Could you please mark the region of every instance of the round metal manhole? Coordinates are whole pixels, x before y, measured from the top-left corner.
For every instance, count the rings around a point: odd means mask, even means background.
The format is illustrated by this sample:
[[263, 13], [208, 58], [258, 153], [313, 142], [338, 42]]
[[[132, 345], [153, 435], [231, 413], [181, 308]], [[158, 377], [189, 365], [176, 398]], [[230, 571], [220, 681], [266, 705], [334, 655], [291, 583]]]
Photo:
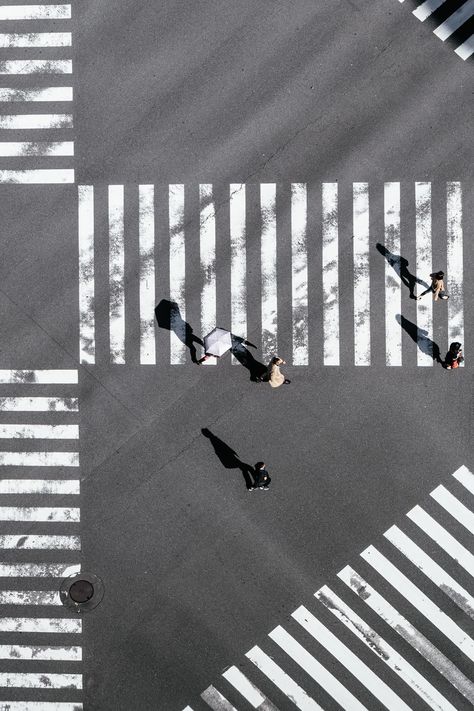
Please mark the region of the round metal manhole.
[[79, 574], [63, 580], [60, 587], [60, 598], [63, 605], [72, 610], [81, 613], [89, 611], [95, 608], [102, 601], [104, 593], [104, 587], [100, 578], [93, 574], [83, 572]]

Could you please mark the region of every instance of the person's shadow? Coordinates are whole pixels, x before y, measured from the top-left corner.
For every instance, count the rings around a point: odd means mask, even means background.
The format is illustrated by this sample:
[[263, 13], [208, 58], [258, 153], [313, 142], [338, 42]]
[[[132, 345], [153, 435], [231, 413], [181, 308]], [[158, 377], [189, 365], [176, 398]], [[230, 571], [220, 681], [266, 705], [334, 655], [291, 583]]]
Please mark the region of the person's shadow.
[[410, 272], [408, 268], [409, 261], [400, 255], [395, 254], [389, 251], [385, 246], [378, 242], [376, 245], [377, 250], [385, 257], [387, 261], [397, 274], [402, 282], [409, 290], [410, 298], [415, 299], [415, 288], [416, 284], [419, 284], [426, 288], [430, 287], [424, 280], [420, 279]]
[[252, 488], [254, 484], [254, 480], [253, 475], [254, 467], [240, 460], [236, 452], [207, 428], [203, 428], [201, 431], [203, 435], [209, 439], [214, 449], [216, 455], [219, 459], [222, 465], [227, 469], [239, 469], [243, 476], [248, 489]]
[[441, 359], [439, 346], [433, 341], [427, 337], [427, 331], [419, 328], [418, 326], [401, 315], [397, 313], [396, 318], [397, 321], [410, 336], [422, 352], [433, 358], [437, 363], [444, 364], [444, 361]]
[[172, 330], [183, 344], [184, 343], [190, 352], [191, 359], [193, 363], [197, 363], [197, 352], [195, 344], [203, 345], [203, 341], [194, 334], [191, 325], [182, 319], [178, 304], [163, 298], [155, 308], [155, 314], [159, 327], [165, 329]]
[[256, 348], [256, 346], [243, 338], [235, 335], [231, 333], [232, 343], [231, 351], [240, 364], [248, 370], [250, 375], [250, 380], [254, 382], [260, 382], [267, 375], [267, 366], [256, 360], [250, 351], [245, 346], [247, 345]]

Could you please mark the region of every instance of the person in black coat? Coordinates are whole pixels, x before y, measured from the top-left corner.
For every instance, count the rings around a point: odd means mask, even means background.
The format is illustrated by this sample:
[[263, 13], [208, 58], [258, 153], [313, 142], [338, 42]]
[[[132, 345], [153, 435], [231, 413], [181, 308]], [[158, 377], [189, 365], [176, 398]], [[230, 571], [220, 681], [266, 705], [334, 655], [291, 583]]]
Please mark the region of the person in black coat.
[[270, 485], [271, 479], [266, 468], [264, 462], [259, 462], [255, 465], [254, 476], [255, 483], [249, 490], [254, 490], [258, 488], [264, 490], [268, 490]]

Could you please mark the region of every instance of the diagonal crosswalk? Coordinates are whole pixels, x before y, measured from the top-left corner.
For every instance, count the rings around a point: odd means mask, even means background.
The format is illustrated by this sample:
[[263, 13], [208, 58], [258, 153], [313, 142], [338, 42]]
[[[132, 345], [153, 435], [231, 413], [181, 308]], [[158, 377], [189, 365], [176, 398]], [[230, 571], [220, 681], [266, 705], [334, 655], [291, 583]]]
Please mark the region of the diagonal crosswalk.
[[[457, 2], [453, 3], [448, 0], [424, 0], [412, 11], [413, 15], [422, 22], [429, 18], [435, 22], [436, 26], [432, 32], [443, 41], [449, 38], [457, 45], [454, 51], [461, 59], [466, 60], [474, 53], [474, 0], [465, 0], [459, 7]], [[400, 4], [406, 0], [399, 0]]]
[[[200, 185], [78, 186], [79, 296], [80, 362], [144, 365], [191, 363], [190, 352], [199, 337], [219, 325], [258, 344], [264, 362], [280, 351], [293, 366], [369, 366], [376, 363], [394, 367], [405, 365], [432, 366], [455, 340], [464, 343], [463, 202], [461, 182], [451, 181], [440, 186], [421, 181], [407, 186], [396, 181], [383, 184], [354, 183], [342, 187], [337, 183], [320, 184]], [[441, 253], [450, 299], [435, 310], [429, 296], [414, 302], [407, 301], [428, 286], [426, 280], [437, 264]], [[413, 342], [414, 360], [408, 361], [402, 344]], [[159, 302], [168, 304], [168, 317], [154, 313]], [[383, 290], [384, 314], [376, 307]], [[437, 343], [440, 322], [443, 326], [442, 342]], [[350, 332], [342, 322], [350, 318]], [[408, 304], [414, 315], [404, 315]], [[384, 346], [377, 333], [385, 334]], [[191, 309], [193, 324], [186, 318]], [[414, 254], [410, 263], [404, 254]]]
[[[472, 551], [472, 510], [474, 506], [474, 474], [462, 465], [448, 482], [436, 488], [429, 496], [440, 506], [435, 518], [418, 505], [407, 513], [405, 521], [388, 529], [377, 544], [368, 546], [354, 565], [346, 565], [338, 574], [334, 585], [323, 585], [315, 594], [312, 605], [298, 607], [291, 615], [291, 630], [279, 625], [272, 630], [261, 646], [255, 645], [245, 655], [247, 662], [226, 669], [219, 680], [201, 693], [201, 698], [213, 711], [225, 711], [247, 707], [236, 700], [244, 698], [253, 708], [267, 711], [295, 707], [304, 711], [326, 708], [324, 700], [330, 697], [345, 711], [371, 711], [382, 707], [391, 711], [411, 711], [422, 706], [440, 711], [458, 711], [474, 707], [473, 641], [474, 599], [472, 594], [460, 581], [465, 575], [474, 576], [469, 559], [458, 554], [460, 549], [473, 556], [457, 539], [460, 526], [466, 526]], [[285, 705], [280, 707], [259, 687], [276, 689], [275, 698], [286, 697]], [[406, 689], [418, 705], [407, 703]], [[294, 678], [295, 665], [305, 673]], [[439, 545], [434, 550], [429, 542], [431, 538]], [[418, 532], [409, 522], [418, 524]], [[358, 691], [365, 686], [363, 697]], [[191, 705], [183, 711], [192, 711]]]
[[73, 157], [74, 152], [72, 103], [73, 99], [72, 72], [72, 59], [71, 4], [6, 4], [0, 5], [0, 183], [29, 184], [39, 184], [74, 183]]
[[80, 491], [78, 401], [78, 370], [0, 370], [0, 467], [2, 475], [0, 479], [0, 657], [2, 669], [0, 673], [0, 708], [11, 711], [81, 711], [82, 677], [80, 666], [82, 659], [82, 620], [62, 606], [59, 591], [61, 580], [80, 573], [80, 508], [78, 504]]

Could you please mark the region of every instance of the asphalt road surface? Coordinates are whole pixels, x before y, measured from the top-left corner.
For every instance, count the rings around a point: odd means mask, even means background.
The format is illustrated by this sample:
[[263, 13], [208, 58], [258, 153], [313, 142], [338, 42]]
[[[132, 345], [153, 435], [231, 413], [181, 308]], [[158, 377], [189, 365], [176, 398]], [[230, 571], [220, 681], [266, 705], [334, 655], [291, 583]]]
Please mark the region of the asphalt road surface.
[[[80, 452], [79, 475], [66, 464], [37, 469], [34, 460], [3, 458], [5, 479], [81, 480], [81, 496], [66, 488], [52, 496], [3, 490], [1, 507], [80, 507], [80, 522], [41, 523], [31, 514], [27, 525], [5, 515], [1, 535], [81, 535], [81, 550], [2, 551], [5, 562], [81, 563], [82, 570], [100, 577], [105, 592], [101, 604], [83, 615], [82, 635], [65, 626], [52, 635], [37, 625], [30, 636], [16, 622], [6, 624], [2, 645], [81, 645], [82, 663], [70, 652], [52, 662], [38, 652], [26, 663], [11, 651], [2, 665], [0, 701], [6, 710], [167, 711], [218, 709], [326, 709], [470, 709], [474, 704], [472, 621], [472, 533], [465, 508], [451, 513], [429, 494], [441, 484], [473, 511], [472, 485], [452, 477], [462, 465], [472, 470], [472, 306], [473, 300], [472, 57], [464, 61], [432, 32], [435, 25], [414, 18], [409, 0], [243, 1], [91, 2], [72, 3], [75, 185], [1, 185], [1, 369], [77, 369], [78, 385], [0, 384], [1, 425], [80, 425], [78, 437], [29, 442], [18, 432], [2, 449], [11, 452]], [[182, 298], [184, 318], [198, 340], [210, 319], [229, 330], [236, 306], [229, 282], [239, 262], [231, 248], [229, 185], [244, 186], [246, 315], [248, 349], [259, 367], [277, 347], [291, 384], [277, 389], [250, 379], [253, 371], [226, 356], [216, 364], [198, 367], [166, 318], [166, 302]], [[147, 333], [140, 321], [141, 267], [139, 245], [139, 186], [154, 185], [154, 304], [163, 306], [152, 342], [154, 363], [144, 365], [140, 345]], [[365, 606], [365, 585], [358, 599], [336, 575], [348, 564], [423, 635], [418, 651]], [[86, 271], [78, 271], [81, 194], [77, 186], [93, 186], [94, 329], [81, 310], [79, 284], [91, 285]], [[446, 270], [451, 301], [434, 303], [415, 300], [380, 247], [394, 238], [410, 272], [425, 281], [431, 268]], [[405, 666], [374, 637], [368, 647], [332, 614], [338, 607], [327, 593], [320, 602], [312, 596], [326, 584], [402, 656]], [[458, 583], [453, 587], [416, 567], [382, 535], [395, 524]], [[290, 614], [303, 605], [367, 666], [356, 672], [349, 652], [331, 653], [319, 630], [317, 643]], [[420, 505], [471, 554], [456, 560], [406, 513]], [[330, 680], [314, 665], [311, 674], [266, 636], [280, 624], [333, 675]], [[424, 598], [408, 598], [410, 586], [387, 580], [388, 563], [375, 567], [359, 555], [373, 545], [443, 611], [439, 619]], [[24, 572], [2, 576], [2, 590], [57, 590], [61, 579]], [[107, 212], [117, 195], [109, 186], [124, 186], [124, 238], [114, 258]], [[292, 185], [305, 186], [305, 248], [293, 244]], [[431, 355], [444, 354], [452, 334], [461, 333], [467, 364], [456, 372], [446, 371]], [[64, 617], [64, 607], [12, 604], [4, 606], [6, 619]], [[248, 492], [244, 465], [264, 460], [273, 479], [269, 491]], [[13, 397], [60, 397], [47, 413], [10, 414]], [[234, 665], [258, 688], [251, 702], [221, 674]], [[386, 232], [386, 183], [400, 198], [400, 217], [393, 231]], [[174, 185], [183, 186], [184, 207], [171, 238], [169, 221]], [[327, 251], [334, 222], [329, 204], [338, 192], [336, 263]], [[217, 249], [202, 230], [203, 209], [212, 204]], [[303, 299], [293, 293], [295, 256], [304, 257]], [[338, 272], [337, 310], [328, 309], [326, 292]], [[390, 319], [386, 308], [392, 294], [400, 300], [400, 320]], [[272, 679], [264, 654], [289, 675]], [[293, 328], [307, 294], [303, 336]], [[84, 360], [82, 333], [93, 333], [94, 343]], [[370, 687], [368, 667], [388, 686]], [[198, 185], [214, 186], [204, 204]], [[393, 343], [401, 365], [388, 364]], [[206, 310], [205, 294], [215, 297], [215, 310]], [[462, 277], [454, 287], [447, 265]], [[66, 399], [78, 396], [78, 410]], [[178, 251], [169, 257], [173, 237]]]

